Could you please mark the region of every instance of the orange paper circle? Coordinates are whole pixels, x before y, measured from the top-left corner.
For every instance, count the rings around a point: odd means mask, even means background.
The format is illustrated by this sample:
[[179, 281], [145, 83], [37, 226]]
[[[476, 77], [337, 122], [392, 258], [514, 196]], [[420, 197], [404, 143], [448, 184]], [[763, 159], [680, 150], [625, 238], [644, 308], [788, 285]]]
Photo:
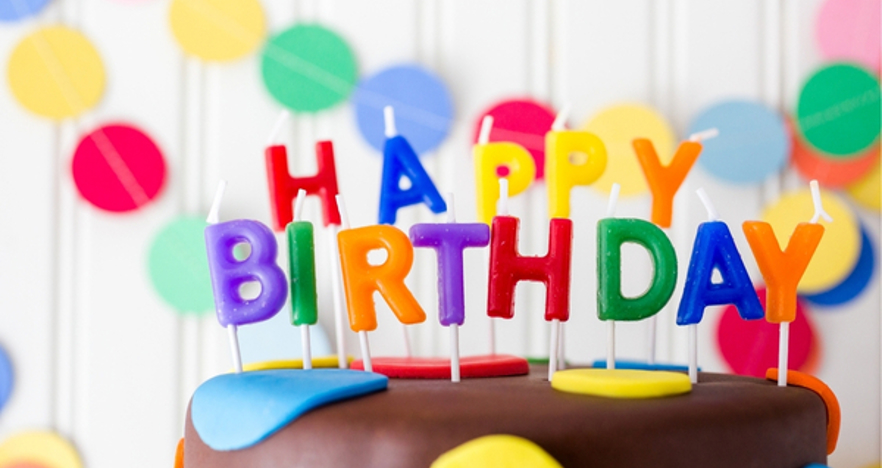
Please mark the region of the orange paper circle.
[[876, 144], [861, 155], [848, 159], [836, 158], [826, 155], [805, 142], [793, 130], [792, 123], [788, 121], [788, 128], [791, 132], [792, 142], [792, 148], [791, 161], [799, 173], [807, 180], [818, 180], [820, 185], [830, 188], [839, 188], [860, 180], [868, 173], [879, 160], [880, 146]]
[[[804, 293], [816, 293], [827, 290], [843, 281], [851, 272], [856, 264], [861, 249], [861, 237], [859, 223], [849, 207], [829, 192], [822, 190], [821, 196], [824, 209], [833, 218], [833, 222], [818, 220], [825, 228], [824, 234], [799, 284], [798, 291]], [[814, 213], [811, 194], [808, 188], [784, 195], [778, 202], [764, 210], [762, 218], [771, 225], [781, 248], [785, 248], [797, 224], [810, 221]]]

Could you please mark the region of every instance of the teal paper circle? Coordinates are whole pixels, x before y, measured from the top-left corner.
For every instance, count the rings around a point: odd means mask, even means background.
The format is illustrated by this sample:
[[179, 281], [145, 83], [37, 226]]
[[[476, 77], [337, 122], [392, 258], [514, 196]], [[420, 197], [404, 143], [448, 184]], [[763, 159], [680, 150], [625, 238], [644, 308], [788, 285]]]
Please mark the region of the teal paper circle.
[[151, 283], [159, 296], [177, 312], [183, 314], [203, 314], [214, 310], [214, 299], [210, 279], [204, 233], [207, 223], [202, 217], [180, 217], [165, 226], [154, 239], [150, 247], [148, 257], [148, 266]]

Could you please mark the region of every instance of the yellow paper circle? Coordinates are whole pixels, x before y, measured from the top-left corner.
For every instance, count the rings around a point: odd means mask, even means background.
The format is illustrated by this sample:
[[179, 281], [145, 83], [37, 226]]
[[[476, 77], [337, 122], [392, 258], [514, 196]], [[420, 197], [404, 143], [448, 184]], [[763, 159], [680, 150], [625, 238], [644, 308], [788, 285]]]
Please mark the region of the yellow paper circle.
[[82, 468], [82, 462], [76, 450], [71, 443], [56, 434], [51, 432], [34, 431], [32, 432], [24, 432], [11, 436], [0, 444], [0, 468], [26, 463], [53, 468]]
[[265, 18], [260, 3], [256, 0], [172, 0], [169, 17], [172, 31], [176, 40], [186, 53], [208, 61], [227, 61], [237, 59], [255, 50], [265, 37]]
[[8, 65], [7, 74], [12, 93], [25, 108], [41, 116], [57, 119], [75, 116], [93, 107], [99, 100], [104, 90], [105, 76], [103, 64], [97, 51], [87, 38], [77, 31], [63, 26], [53, 26], [40, 29], [26, 37], [13, 49]]
[[848, 194], [858, 203], [862, 206], [870, 209], [878, 211], [882, 210], [882, 200], [879, 199], [882, 197], [882, 191], [880, 191], [880, 165], [878, 160], [874, 167], [864, 176], [856, 182], [846, 188]]
[[429, 468], [516, 468], [521, 467], [528, 468], [561, 468], [560, 464], [539, 446], [533, 442], [524, 438], [510, 435], [492, 435], [476, 438], [442, 454]]
[[[854, 214], [839, 198], [822, 189], [821, 197], [824, 210], [833, 218], [833, 222], [819, 221], [825, 228], [825, 232], [799, 284], [798, 292], [809, 294], [821, 292], [841, 283], [853, 270], [860, 254], [861, 242], [860, 226]], [[784, 195], [773, 205], [765, 209], [762, 218], [771, 225], [780, 246], [783, 251], [797, 224], [810, 221], [814, 213], [814, 206], [809, 188]]]
[[661, 371], [602, 369], [570, 369], [554, 373], [552, 380], [552, 388], [564, 392], [625, 399], [648, 398], [654, 398], [681, 394], [691, 392], [691, 383], [688, 376], [684, 373]]
[[645, 193], [648, 189], [643, 172], [636, 157], [632, 144], [634, 139], [643, 138], [651, 140], [662, 164], [671, 162], [675, 147], [675, 135], [664, 117], [650, 107], [637, 104], [624, 104], [605, 109], [583, 125], [583, 129], [595, 134], [603, 141], [607, 149], [608, 159], [605, 173], [591, 186], [605, 193], [610, 193], [613, 183], [620, 183], [620, 195], [635, 195]]

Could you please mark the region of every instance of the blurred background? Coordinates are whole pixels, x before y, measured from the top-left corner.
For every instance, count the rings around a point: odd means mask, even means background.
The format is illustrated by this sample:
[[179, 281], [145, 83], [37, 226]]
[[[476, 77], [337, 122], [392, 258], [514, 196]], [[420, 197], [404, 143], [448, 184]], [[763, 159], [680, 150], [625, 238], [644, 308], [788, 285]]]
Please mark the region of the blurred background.
[[[680, 280], [673, 300], [658, 316], [656, 358], [661, 362], [686, 364], [686, 333], [673, 323], [696, 228], [708, 217], [694, 191], [703, 187], [730, 228], [755, 284], [763, 282], [740, 228], [744, 220], [767, 219], [788, 236], [794, 222], [812, 216], [807, 180], [820, 180], [826, 208], [834, 217], [800, 292], [801, 309], [791, 335], [791, 366], [820, 377], [836, 392], [842, 407], [842, 434], [829, 465], [836, 468], [879, 466], [880, 453], [879, 145], [879, 0], [586, 0], [371, 0], [0, 0], [0, 57], [7, 83], [0, 92], [0, 271], [0, 457], [15, 444], [38, 453], [60, 453], [72, 447], [87, 468], [171, 466], [190, 394], [201, 381], [232, 368], [226, 335], [215, 318], [202, 238], [203, 222], [219, 179], [229, 181], [220, 219], [251, 218], [272, 225], [263, 154], [269, 141], [287, 145], [290, 168], [296, 176], [315, 173], [315, 142], [333, 140], [339, 181], [353, 226], [376, 224], [382, 164], [382, 107], [394, 104], [401, 133], [409, 139], [441, 192], [455, 192], [458, 220], [476, 219], [475, 177], [470, 151], [483, 115], [497, 118], [491, 140], [521, 143], [542, 166], [545, 135], [556, 113], [568, 106], [568, 127], [598, 133], [610, 152], [610, 169], [593, 187], [573, 189], [571, 213], [575, 226], [571, 316], [564, 333], [566, 359], [577, 366], [605, 357], [606, 328], [596, 317], [595, 223], [605, 215], [610, 183], [623, 184], [617, 216], [649, 219], [651, 200], [629, 142], [636, 137], [651, 138], [662, 160], [669, 160], [678, 143], [696, 131], [719, 128], [676, 196], [670, 236], [680, 260]], [[777, 326], [739, 320], [733, 309], [710, 308], [699, 327], [699, 364], [704, 370], [759, 375], [777, 363]], [[515, 319], [497, 325], [498, 351], [547, 358], [549, 328], [544, 319], [544, 288], [522, 283], [517, 290]], [[435, 253], [419, 248], [408, 283], [427, 312], [427, 322], [407, 328], [416, 356], [447, 356], [448, 332], [438, 323]], [[486, 305], [486, 251], [473, 249], [466, 252], [467, 318], [460, 337], [463, 355], [489, 352]], [[284, 311], [271, 320], [239, 330], [245, 362], [300, 356], [300, 335]], [[316, 223], [321, 324], [313, 329], [313, 355], [330, 355], [335, 349], [328, 242], [317, 197], [308, 198], [303, 216]], [[541, 256], [546, 251], [548, 210], [545, 182], [540, 179], [510, 201], [511, 213], [522, 218], [521, 253]], [[379, 305], [379, 330], [370, 334], [372, 355], [404, 355], [401, 327], [383, 303]], [[639, 321], [618, 326], [618, 356], [647, 360], [650, 326]], [[648, 282], [652, 267], [645, 252], [626, 248], [626, 294], [639, 295]], [[445, 219], [419, 204], [399, 212], [397, 227]], [[358, 356], [357, 337], [346, 329], [347, 352]], [[74, 467], [57, 458], [47, 468]], [[280, 260], [287, 251], [280, 233]]]

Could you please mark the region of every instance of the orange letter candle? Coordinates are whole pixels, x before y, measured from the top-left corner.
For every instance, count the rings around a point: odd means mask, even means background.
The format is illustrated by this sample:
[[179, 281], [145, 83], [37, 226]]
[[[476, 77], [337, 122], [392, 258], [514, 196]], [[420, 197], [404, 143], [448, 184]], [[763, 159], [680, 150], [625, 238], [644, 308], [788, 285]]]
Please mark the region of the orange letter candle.
[[[375, 330], [377, 326], [375, 305], [373, 299], [374, 292], [378, 290], [400, 322], [411, 324], [423, 322], [426, 318], [425, 313], [404, 282], [413, 262], [413, 248], [406, 234], [393, 226], [385, 225], [375, 225], [341, 231], [338, 236], [342, 274], [347, 302], [351, 329], [356, 332]], [[368, 260], [368, 252], [382, 248], [387, 254], [387, 260], [380, 265], [371, 265]]]
[[673, 199], [701, 152], [702, 146], [699, 142], [686, 141], [681, 143], [669, 165], [665, 166], [661, 163], [651, 141], [647, 139], [634, 139], [633, 146], [652, 194], [652, 206], [651, 221], [659, 227], [666, 228], [671, 227]]

